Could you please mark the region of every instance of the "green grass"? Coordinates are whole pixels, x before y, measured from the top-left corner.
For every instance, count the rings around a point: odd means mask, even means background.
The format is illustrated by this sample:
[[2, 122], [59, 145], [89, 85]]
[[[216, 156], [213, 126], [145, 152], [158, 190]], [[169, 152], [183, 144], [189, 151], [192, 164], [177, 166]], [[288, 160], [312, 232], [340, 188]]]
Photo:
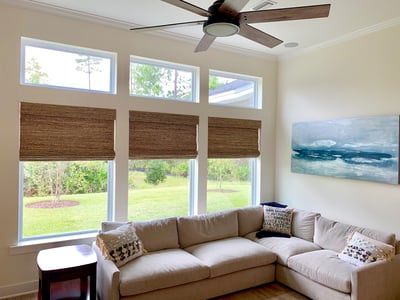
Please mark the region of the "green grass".
[[[51, 200], [51, 197], [25, 197], [23, 212], [23, 237], [28, 237], [59, 233], [63, 233], [98, 229], [102, 221], [106, 220], [107, 193], [93, 193], [91, 194], [67, 195], [62, 196], [60, 200], [71, 200], [78, 201], [80, 205], [63, 208], [29, 208], [25, 206], [30, 203]], [[128, 197], [128, 219], [135, 221], [175, 216], [188, 215], [188, 196], [189, 190], [187, 178], [169, 176], [166, 181], [156, 186], [144, 183], [144, 174], [139, 172], [131, 172], [130, 177], [130, 182], [134, 187], [129, 190]], [[207, 193], [207, 211], [210, 212], [247, 205], [250, 193], [250, 187], [249, 183], [231, 182], [222, 183], [222, 190], [231, 190], [235, 192], [219, 192], [211, 191]], [[217, 182], [208, 182], [208, 189], [218, 190]]]

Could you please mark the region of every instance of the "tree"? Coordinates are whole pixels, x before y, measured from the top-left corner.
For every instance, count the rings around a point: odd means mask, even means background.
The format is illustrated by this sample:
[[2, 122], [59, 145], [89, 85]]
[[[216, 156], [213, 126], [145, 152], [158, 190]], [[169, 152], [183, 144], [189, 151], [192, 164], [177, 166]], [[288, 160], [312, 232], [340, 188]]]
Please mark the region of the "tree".
[[102, 70], [97, 66], [101, 63], [102, 59], [101, 57], [95, 57], [88, 55], [79, 55], [81, 58], [74, 59], [77, 64], [76, 70], [81, 71], [87, 74], [88, 74], [88, 88], [90, 91], [91, 87], [91, 74], [97, 72], [101, 72]]
[[222, 190], [222, 183], [228, 179], [230, 179], [232, 173], [233, 167], [232, 160], [226, 159], [209, 159], [208, 164], [208, 176], [210, 179], [215, 180], [218, 182], [218, 187], [221, 192]]
[[166, 77], [169, 78], [170, 74], [165, 68], [161, 68], [157, 66], [142, 64], [133, 63], [131, 66], [131, 94], [143, 95], [154, 96], [163, 96], [162, 78]]
[[152, 160], [148, 162], [148, 167], [146, 171], [146, 175], [145, 182], [149, 184], [157, 185], [165, 181], [167, 177], [166, 174], [166, 168], [167, 166], [165, 161], [161, 160]]
[[47, 165], [48, 179], [50, 190], [50, 194], [52, 198], [53, 203], [59, 201], [61, 196], [63, 193], [63, 181], [65, 166], [65, 162], [48, 162]]
[[27, 62], [27, 66], [25, 69], [25, 78], [26, 82], [30, 83], [39, 84], [47, 84], [48, 82], [48, 74], [42, 71], [42, 68], [39, 63], [35, 57], [33, 57]]
[[155, 65], [132, 63], [131, 66], [131, 83], [130, 94], [169, 98], [176, 99], [191, 99], [192, 85], [190, 76], [185, 76], [185, 72], [180, 70], [163, 67]]

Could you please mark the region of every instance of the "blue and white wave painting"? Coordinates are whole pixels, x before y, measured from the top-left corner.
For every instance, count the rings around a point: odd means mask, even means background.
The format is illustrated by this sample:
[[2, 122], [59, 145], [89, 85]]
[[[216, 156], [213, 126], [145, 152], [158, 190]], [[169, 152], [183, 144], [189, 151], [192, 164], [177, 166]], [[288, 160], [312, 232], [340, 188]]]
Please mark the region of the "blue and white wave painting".
[[399, 184], [399, 116], [373, 116], [360, 118], [312, 122], [301, 122], [293, 124], [292, 133], [292, 159], [291, 168], [292, 172], [326, 176], [372, 181], [393, 184]]

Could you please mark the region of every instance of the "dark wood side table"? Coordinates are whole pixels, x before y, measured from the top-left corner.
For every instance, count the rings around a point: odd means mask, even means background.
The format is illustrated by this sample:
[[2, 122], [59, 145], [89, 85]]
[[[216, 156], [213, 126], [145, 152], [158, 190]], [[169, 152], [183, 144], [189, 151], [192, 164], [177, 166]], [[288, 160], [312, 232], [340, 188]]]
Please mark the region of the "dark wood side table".
[[97, 260], [96, 255], [89, 245], [75, 245], [42, 250], [38, 253], [37, 262], [39, 273], [39, 299], [50, 300], [50, 286], [52, 282], [65, 281], [80, 278], [81, 286], [81, 299], [86, 299], [88, 277], [90, 277], [90, 300], [96, 300], [96, 270]]

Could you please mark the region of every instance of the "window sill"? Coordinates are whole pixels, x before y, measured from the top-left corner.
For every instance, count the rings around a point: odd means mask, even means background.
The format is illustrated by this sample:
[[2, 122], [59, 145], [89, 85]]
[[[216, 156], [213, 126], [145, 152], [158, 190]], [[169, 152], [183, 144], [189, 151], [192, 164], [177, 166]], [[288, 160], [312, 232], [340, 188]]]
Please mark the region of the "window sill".
[[41, 250], [56, 247], [66, 246], [80, 244], [87, 244], [91, 245], [95, 239], [97, 233], [88, 233], [82, 234], [73, 235], [62, 237], [41, 239], [21, 242], [14, 246], [9, 246], [9, 255], [20, 255], [25, 254], [36, 253]]

